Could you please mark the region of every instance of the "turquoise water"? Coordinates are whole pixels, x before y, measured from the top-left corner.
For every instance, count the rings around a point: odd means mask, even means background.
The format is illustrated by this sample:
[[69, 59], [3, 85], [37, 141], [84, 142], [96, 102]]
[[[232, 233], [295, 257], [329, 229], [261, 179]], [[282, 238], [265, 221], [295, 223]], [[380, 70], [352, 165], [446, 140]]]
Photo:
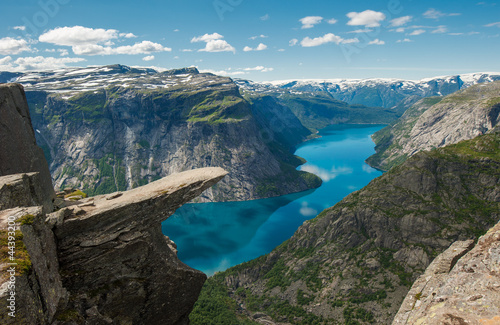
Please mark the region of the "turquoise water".
[[267, 199], [239, 202], [188, 204], [178, 209], [176, 213], [162, 223], [162, 231], [178, 245], [178, 257], [186, 264], [210, 275], [267, 253], [290, 237], [303, 222], [314, 217], [323, 210], [334, 205], [351, 192], [360, 189], [382, 173], [367, 165], [364, 160], [375, 152], [370, 136], [384, 126], [381, 125], [336, 125], [322, 129], [318, 134], [322, 137], [301, 144], [294, 153], [306, 159], [307, 163], [298, 168], [311, 172], [322, 178], [323, 184], [318, 189]]

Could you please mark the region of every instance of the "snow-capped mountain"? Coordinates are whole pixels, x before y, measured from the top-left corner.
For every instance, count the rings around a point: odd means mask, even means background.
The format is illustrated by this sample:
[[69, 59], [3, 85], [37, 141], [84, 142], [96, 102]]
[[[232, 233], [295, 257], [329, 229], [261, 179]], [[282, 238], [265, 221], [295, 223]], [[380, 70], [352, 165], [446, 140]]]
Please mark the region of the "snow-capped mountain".
[[410, 96], [418, 98], [433, 96], [445, 96], [461, 89], [466, 88], [478, 83], [489, 82], [500, 80], [500, 73], [493, 72], [491, 73], [476, 73], [428, 78], [416, 81], [412, 80], [376, 78], [370, 79], [318, 79], [284, 80], [265, 82], [254, 82], [246, 80], [236, 80], [237, 84], [243, 89], [260, 93], [270, 93], [289, 92], [297, 94], [322, 92], [330, 94], [334, 98], [352, 104], [390, 108], [395, 106]]

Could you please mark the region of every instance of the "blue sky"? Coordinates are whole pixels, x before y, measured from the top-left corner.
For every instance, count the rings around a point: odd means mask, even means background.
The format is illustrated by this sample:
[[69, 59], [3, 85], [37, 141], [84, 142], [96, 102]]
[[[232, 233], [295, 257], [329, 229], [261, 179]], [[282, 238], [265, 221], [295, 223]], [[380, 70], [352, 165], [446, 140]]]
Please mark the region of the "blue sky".
[[222, 0], [157, 0], [145, 1], [119, 0], [21, 0], [2, 3], [0, 15], [0, 70], [22, 71], [58, 68], [66, 66], [81, 66], [115, 64], [169, 68], [196, 66], [201, 70], [258, 81], [284, 79], [325, 78], [360, 78], [383, 77], [414, 79], [436, 76], [476, 72], [500, 72], [500, 1], [459, 1], [396, 0], [372, 1]]

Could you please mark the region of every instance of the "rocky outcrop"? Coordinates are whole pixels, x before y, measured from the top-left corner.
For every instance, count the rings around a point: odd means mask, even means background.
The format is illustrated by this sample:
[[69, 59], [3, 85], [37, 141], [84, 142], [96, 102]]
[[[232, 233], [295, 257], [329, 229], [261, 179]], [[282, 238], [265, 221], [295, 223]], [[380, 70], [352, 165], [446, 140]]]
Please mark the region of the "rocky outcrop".
[[325, 210], [314, 219], [304, 223], [290, 239], [265, 256], [232, 268], [209, 279], [209, 284], [226, 291], [241, 309], [238, 313], [250, 316], [257, 312], [270, 316], [277, 322], [296, 324], [307, 321], [317, 324], [330, 321], [389, 324], [396, 314], [413, 281], [422, 274], [431, 261], [454, 242], [477, 238], [500, 219], [500, 134], [489, 134], [474, 139], [428, 152], [421, 152], [373, 181], [363, 189], [353, 193], [333, 207]]
[[52, 200], [55, 196], [50, 174], [49, 169], [42, 150], [36, 145], [35, 134], [31, 122], [30, 114], [23, 87], [18, 84], [6, 84], [0, 86], [0, 141], [1, 145], [0, 156], [0, 176], [25, 172], [39, 172], [39, 181], [37, 182], [47, 194], [45, 202], [40, 202], [48, 212], [52, 209]]
[[477, 241], [475, 245], [473, 241], [456, 242], [434, 260], [413, 285], [394, 320], [392, 325], [407, 324], [466, 324], [491, 325], [500, 323], [500, 222]]
[[[159, 72], [149, 69], [133, 69], [123, 66], [108, 66], [85, 69], [73, 69], [34, 76], [27, 74], [19, 79], [26, 87], [34, 126], [38, 139], [48, 158], [55, 186], [58, 190], [67, 187], [80, 188], [90, 195], [102, 194], [131, 189], [171, 174], [195, 168], [218, 166], [228, 171], [228, 177], [196, 199], [202, 201], [244, 200], [268, 197], [306, 190], [320, 185], [320, 179], [313, 175], [295, 170], [302, 161], [292, 155], [293, 147], [305, 139], [310, 133], [286, 107], [270, 101], [260, 108], [241, 97], [238, 88], [231, 79], [202, 73], [193, 68]], [[274, 122], [286, 126], [277, 130]]]
[[387, 170], [420, 151], [441, 147], [461, 141], [470, 139], [488, 132], [495, 128], [500, 120], [500, 81], [476, 85], [445, 97], [434, 97], [421, 100], [408, 109], [398, 121], [374, 134], [373, 138], [376, 143], [376, 154], [367, 159], [368, 163], [377, 168]]

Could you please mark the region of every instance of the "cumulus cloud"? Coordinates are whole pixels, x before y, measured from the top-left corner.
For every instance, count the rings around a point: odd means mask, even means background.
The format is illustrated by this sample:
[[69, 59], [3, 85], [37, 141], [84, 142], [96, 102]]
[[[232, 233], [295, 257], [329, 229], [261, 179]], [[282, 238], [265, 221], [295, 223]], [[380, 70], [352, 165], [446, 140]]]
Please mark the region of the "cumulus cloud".
[[13, 29], [15, 30], [19, 30], [23, 31], [26, 30], [26, 26], [14, 26]]
[[268, 14], [265, 15], [260, 17], [260, 20], [265, 21], [269, 20], [270, 19], [270, 15]]
[[429, 8], [423, 15], [424, 17], [428, 19], [436, 19], [436, 20], [442, 17], [453, 16], [458, 16], [462, 14], [458, 13], [444, 13], [433, 8]]
[[212, 40], [208, 42], [207, 41], [205, 48], [199, 50], [197, 51], [204, 52], [231, 52], [235, 53], [236, 51], [234, 47], [230, 45], [227, 41], [223, 40]]
[[384, 45], [385, 43], [386, 42], [378, 39], [376, 39], [374, 40], [369, 42], [368, 45]]
[[122, 46], [114, 48], [107, 46], [107, 47], [95, 44], [88, 44], [73, 46], [72, 48], [74, 53], [78, 55], [107, 55], [126, 54], [130, 55], [141, 54], [149, 54], [155, 52], [167, 51], [171, 51], [172, 48], [164, 47], [160, 44], [149, 41], [142, 41], [141, 43], [137, 43], [133, 45]]
[[222, 39], [225, 37], [217, 33], [209, 34], [208, 33], [201, 36], [195, 37], [192, 38], [191, 43], [200, 42], [209, 42], [209, 41]]
[[411, 21], [413, 17], [411, 16], [404, 16], [402, 17], [396, 18], [391, 20], [390, 22], [390, 26], [393, 27], [399, 27], [404, 25]]
[[155, 59], [155, 56], [153, 55], [149, 55], [151, 56], [147, 56], [142, 59], [144, 61], [151, 61]]
[[305, 17], [298, 20], [302, 23], [302, 27], [300, 28], [304, 29], [313, 28], [314, 26], [315, 25], [321, 23], [321, 22], [323, 19], [323, 17], [319, 16], [309, 16]]
[[402, 40], [397, 40], [396, 43], [398, 43], [411, 42], [413, 41], [407, 38], [406, 38]]
[[362, 12], [351, 12], [346, 15], [351, 20], [346, 25], [355, 26], [376, 27], [380, 27], [380, 22], [386, 19], [386, 15], [381, 12], [377, 12], [372, 10], [366, 10]]
[[71, 27], [59, 27], [48, 31], [39, 36], [39, 41], [42, 42], [66, 46], [74, 46], [88, 44], [95, 44], [104, 43], [113, 39], [117, 39], [119, 36], [119, 32], [114, 29], [102, 29], [100, 28], [96, 29], [79, 26], [75, 26]]
[[357, 43], [360, 41], [356, 38], [352, 39], [343, 39], [343, 38], [332, 33], [328, 33], [323, 36], [314, 38], [312, 39], [308, 37], [305, 37], [300, 43], [302, 47], [313, 47], [318, 46], [329, 43], [334, 43], [338, 45], [339, 44]]
[[331, 24], [336, 24], [338, 22], [337, 19], [332, 18], [326, 21], [328, 22], [326, 23]]
[[89, 28], [81, 26], [74, 26], [72, 27], [59, 27], [48, 31], [39, 36], [39, 41], [62, 46], [71, 46], [73, 51], [77, 55], [103, 55], [126, 54], [134, 55], [135, 54], [149, 54], [153, 52], [167, 51], [171, 51], [171, 48], [165, 47], [160, 44], [149, 41], [144, 41], [130, 45], [115, 47], [111, 47], [115, 44], [112, 40], [123, 38], [128, 39], [137, 37], [132, 33], [121, 33], [114, 29]]
[[411, 36], [415, 36], [420, 35], [426, 32], [424, 29], [417, 29], [415, 30], [409, 34]]
[[3, 55], [15, 55], [24, 52], [30, 52], [32, 51], [30, 47], [29, 46], [27, 41], [23, 39], [17, 39], [9, 37], [5, 37], [0, 39], [0, 54]]
[[298, 44], [299, 43], [298, 39], [293, 39], [289, 41], [289, 46], [294, 46]]
[[267, 45], [263, 44], [264, 43], [260, 43], [256, 48], [252, 48], [248, 46], [245, 46], [243, 50], [243, 51], [247, 52], [252, 51], [259, 51], [266, 50], [268, 48]]
[[59, 58], [38, 56], [36, 57], [21, 57], [13, 61], [11, 57], [8, 56], [0, 60], [0, 70], [16, 71], [20, 71], [39, 70], [37, 71], [45, 70], [49, 70], [62, 68], [67, 67], [67, 63], [74, 63], [81, 62], [86, 60], [82, 58]]
[[352, 168], [346, 167], [337, 167], [333, 166], [330, 170], [313, 165], [301, 165], [300, 170], [309, 172], [314, 174], [321, 178], [324, 182], [327, 182], [335, 178], [340, 175], [345, 175], [350, 174], [353, 172]]
[[217, 33], [211, 34], [205, 34], [201, 36], [195, 37], [191, 40], [191, 43], [200, 42], [206, 42], [205, 48], [197, 50], [200, 52], [231, 52], [235, 53], [236, 51], [234, 47], [230, 45], [227, 41], [223, 40], [224, 36]]

